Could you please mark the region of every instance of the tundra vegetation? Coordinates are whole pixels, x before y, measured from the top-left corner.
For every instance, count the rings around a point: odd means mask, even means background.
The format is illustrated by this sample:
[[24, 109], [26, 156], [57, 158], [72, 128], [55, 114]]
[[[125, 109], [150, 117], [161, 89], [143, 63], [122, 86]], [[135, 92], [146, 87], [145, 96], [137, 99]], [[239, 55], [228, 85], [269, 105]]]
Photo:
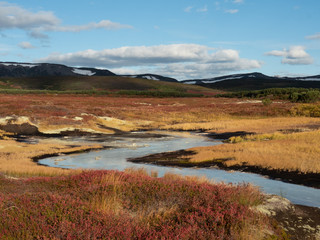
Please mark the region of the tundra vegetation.
[[[204, 180], [168, 175], [158, 179], [154, 173], [151, 177], [142, 170], [127, 170], [126, 172], [65, 170], [40, 166], [31, 160], [38, 155], [67, 153], [92, 149], [101, 149], [99, 145], [80, 144], [73, 146], [63, 141], [57, 142], [44, 139], [37, 144], [20, 143], [14, 140], [16, 133], [8, 133], [5, 126], [25, 123], [36, 128], [40, 134], [56, 134], [65, 131], [83, 131], [108, 134], [145, 129], [158, 129], [174, 131], [182, 130], [189, 131], [200, 130], [215, 135], [229, 133], [230, 137], [227, 144], [217, 146], [191, 149], [196, 153], [190, 161], [198, 162], [221, 158], [231, 159], [227, 164], [243, 164], [292, 171], [319, 173], [320, 167], [316, 160], [320, 152], [320, 120], [317, 115], [319, 103], [300, 103], [279, 99], [272, 99], [272, 103], [264, 104], [261, 99], [200, 97], [182, 98], [159, 98], [142, 96], [114, 96], [83, 94], [31, 93], [0, 94], [0, 191], [0, 239], [92, 239], [96, 238], [171, 239], [288, 239], [287, 235], [270, 219], [254, 210], [255, 206], [263, 202], [264, 196], [256, 189], [250, 186], [237, 186], [222, 184], [215, 184]], [[235, 135], [241, 131], [240, 137]]]
[[285, 239], [286, 235], [281, 229], [274, 227], [267, 217], [253, 210], [254, 206], [262, 202], [263, 197], [258, 190], [248, 185], [236, 186], [221, 184], [212, 184], [207, 181], [181, 177], [169, 174], [161, 178], [148, 176], [143, 170], [128, 170], [124, 172], [110, 171], [88, 171], [69, 176], [28, 178], [19, 180], [7, 179], [0, 176], [0, 239], [153, 239], [244, 239], [281, 238]]

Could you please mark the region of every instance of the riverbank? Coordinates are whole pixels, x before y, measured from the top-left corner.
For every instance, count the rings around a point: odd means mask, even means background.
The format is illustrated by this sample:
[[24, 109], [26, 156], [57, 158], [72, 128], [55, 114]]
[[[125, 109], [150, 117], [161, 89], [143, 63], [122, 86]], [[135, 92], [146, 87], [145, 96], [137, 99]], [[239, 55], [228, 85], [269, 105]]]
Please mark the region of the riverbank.
[[[201, 148], [194, 148], [186, 150], [182, 150], [171, 152], [166, 152], [148, 155], [143, 157], [135, 158], [128, 159], [128, 161], [136, 163], [143, 163], [164, 166], [190, 168], [196, 167], [197, 168], [217, 168], [222, 170], [231, 171], [238, 171], [258, 174], [269, 178], [286, 182], [320, 189], [320, 173], [303, 173], [299, 171], [290, 171], [286, 170], [265, 168], [258, 166], [251, 166], [246, 164], [238, 165], [227, 165], [226, 162], [234, 159], [231, 158], [217, 158], [213, 160], [206, 160], [207, 156], [203, 161], [191, 162], [192, 157], [197, 154], [193, 149], [204, 149], [200, 147]], [[213, 147], [207, 147], [211, 149], [215, 147]]]

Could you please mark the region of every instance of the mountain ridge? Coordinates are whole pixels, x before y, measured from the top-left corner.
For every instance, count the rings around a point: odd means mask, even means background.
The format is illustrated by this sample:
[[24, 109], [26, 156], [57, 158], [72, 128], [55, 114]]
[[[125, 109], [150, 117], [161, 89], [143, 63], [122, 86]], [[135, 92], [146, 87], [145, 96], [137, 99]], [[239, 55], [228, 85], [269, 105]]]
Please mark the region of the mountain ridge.
[[145, 73], [147, 74], [127, 75], [118, 75], [106, 69], [100, 69], [88, 67], [72, 67], [61, 64], [45, 63], [30, 63], [8, 62], [0, 62], [0, 77], [39, 77], [68, 76], [119, 76], [135, 78], [141, 78], [150, 80], [154, 80], [170, 82], [179, 82], [176, 79], [155, 74]]
[[[60, 77], [64, 77], [67, 82], [66, 77], [78, 77], [80, 82], [82, 77], [87, 77], [92, 80], [86, 84], [94, 83], [93, 77], [117, 77], [118, 81], [120, 81], [125, 78], [140, 79], [165, 82], [179, 83], [202, 86], [207, 88], [231, 91], [248, 90], [259, 90], [269, 88], [284, 88], [288, 87], [309, 88], [320, 88], [320, 75], [300, 77], [291, 77], [269, 76], [259, 72], [244, 73], [227, 75], [212, 78], [194, 79], [178, 81], [177, 79], [172, 78], [150, 73], [133, 75], [118, 75], [106, 69], [100, 69], [88, 67], [72, 67], [60, 64], [44, 63], [29, 63], [7, 62], [0, 62], [0, 77], [19, 78], [35, 78], [37, 83], [42, 82], [40, 86], [52, 86], [54, 81], [62, 82], [64, 79], [57, 79]], [[76, 78], [71, 81], [75, 82]]]
[[221, 76], [212, 78], [198, 79], [185, 80], [181, 81], [182, 83], [202, 86], [205, 87], [218, 89], [225, 90], [232, 90], [230, 91], [239, 90], [257, 90], [269, 88], [283, 88], [287, 87], [310, 88], [320, 88], [320, 75], [309, 76], [303, 77], [288, 77], [270, 76], [257, 72], [253, 72], [251, 73], [237, 74]]
[[33, 77], [46, 76], [44, 77], [51, 76], [78, 76], [82, 75], [91, 76], [95, 75], [96, 76], [114, 76], [117, 75], [108, 70], [102, 70], [94, 68], [80, 67], [81, 68], [75, 67], [71, 67], [64, 65], [60, 64], [44, 63], [29, 63], [7, 62], [0, 62], [0, 77]]

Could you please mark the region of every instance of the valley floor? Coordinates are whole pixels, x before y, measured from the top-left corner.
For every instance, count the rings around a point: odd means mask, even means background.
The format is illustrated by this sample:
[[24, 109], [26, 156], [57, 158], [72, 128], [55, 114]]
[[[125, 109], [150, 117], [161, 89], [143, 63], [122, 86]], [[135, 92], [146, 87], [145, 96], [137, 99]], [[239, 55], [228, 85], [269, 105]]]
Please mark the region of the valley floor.
[[[78, 152], [104, 148], [95, 144], [90, 145], [84, 144], [73, 146], [63, 141], [47, 140], [48, 136], [55, 136], [95, 134], [123, 134], [130, 131], [157, 129], [176, 131], [200, 131], [210, 133], [213, 137], [226, 139], [227, 143], [217, 146], [187, 149], [188, 154], [182, 154], [173, 160], [191, 164], [203, 164], [212, 163], [222, 167], [238, 167], [242, 170], [256, 167], [267, 170], [289, 172], [300, 175], [304, 174], [313, 177], [302, 180], [318, 184], [320, 173], [320, 163], [318, 157], [320, 153], [320, 118], [310, 118], [307, 112], [298, 112], [302, 105], [279, 101], [267, 106], [258, 101], [245, 101], [237, 99], [209, 98], [152, 98], [88, 96], [70, 95], [0, 95], [0, 140], [0, 171], [3, 175], [0, 182], [4, 183], [8, 178], [40, 176], [74, 176], [82, 171], [56, 169], [37, 165], [32, 159], [40, 155]], [[43, 140], [36, 144], [32, 144], [15, 141], [16, 137], [27, 134], [42, 136]], [[172, 212], [176, 213], [174, 209], [167, 209], [162, 213], [152, 213], [157, 221], [169, 220]], [[14, 189], [5, 189], [2, 184], [1, 193], [6, 192], [15, 195]], [[3, 209], [10, 209], [10, 215], [15, 207], [0, 204]], [[278, 234], [277, 230], [273, 229], [273, 234]], [[20, 197], [27, 197], [24, 192]], [[316, 227], [311, 235], [317, 232]], [[256, 237], [252, 239], [261, 239]]]

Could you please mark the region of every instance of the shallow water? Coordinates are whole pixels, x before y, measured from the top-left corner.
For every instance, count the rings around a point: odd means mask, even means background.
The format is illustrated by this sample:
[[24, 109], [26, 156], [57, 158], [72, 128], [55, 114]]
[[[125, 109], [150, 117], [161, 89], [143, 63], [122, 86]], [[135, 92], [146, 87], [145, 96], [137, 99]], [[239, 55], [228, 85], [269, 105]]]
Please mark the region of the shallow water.
[[112, 169], [123, 170], [127, 168], [136, 167], [136, 168], [143, 167], [149, 171], [157, 171], [159, 176], [163, 176], [166, 172], [170, 172], [183, 175], [205, 176], [217, 182], [222, 181], [228, 183], [251, 183], [260, 187], [262, 191], [271, 194], [276, 194], [285, 197], [295, 204], [299, 204], [309, 206], [320, 207], [320, 189], [302, 186], [269, 179], [259, 175], [255, 174], [240, 172], [231, 172], [210, 168], [185, 168], [167, 167], [144, 164], [137, 164], [126, 161], [127, 158], [139, 157], [155, 153], [179, 150], [199, 146], [208, 146], [222, 143], [219, 141], [213, 141], [202, 135], [196, 134], [182, 136], [174, 135], [158, 138], [124, 138], [118, 137], [113, 141], [109, 141], [106, 145], [117, 147], [112, 149], [66, 156], [53, 157], [40, 160], [39, 163], [54, 167], [67, 168], [102, 169]]

